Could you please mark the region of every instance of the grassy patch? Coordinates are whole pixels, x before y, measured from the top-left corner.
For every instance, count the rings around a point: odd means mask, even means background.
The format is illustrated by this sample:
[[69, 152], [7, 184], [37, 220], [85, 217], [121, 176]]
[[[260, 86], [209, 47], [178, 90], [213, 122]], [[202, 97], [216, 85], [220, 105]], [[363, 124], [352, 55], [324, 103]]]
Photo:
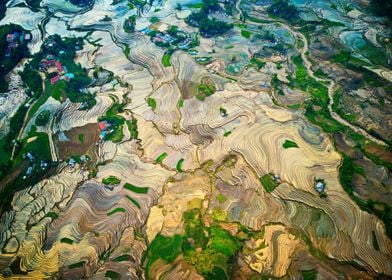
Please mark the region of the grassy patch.
[[162, 163], [163, 161], [168, 155], [165, 151], [164, 153], [163, 153], [156, 158], [156, 162], [158, 163]]
[[131, 261], [132, 260], [131, 256], [126, 254], [119, 256], [113, 259], [114, 262]]
[[148, 106], [152, 108], [152, 110], [155, 110], [157, 105], [155, 99], [150, 97], [148, 99], [147, 97], [147, 102]]
[[54, 212], [48, 212], [45, 216], [45, 217], [49, 217], [53, 219], [51, 220], [57, 219], [58, 218], [58, 214]]
[[266, 192], [271, 192], [279, 185], [275, 181], [272, 174], [267, 174], [263, 176], [259, 178], [259, 180]]
[[105, 278], [106, 277], [113, 280], [121, 279], [121, 275], [118, 273], [114, 271], [108, 270], [107, 270], [105, 274]]
[[183, 99], [179, 99], [178, 103], [178, 107], [181, 108], [183, 108], [184, 102], [184, 100]]
[[216, 89], [214, 85], [210, 83], [202, 83], [200, 84], [199, 84], [197, 89], [197, 93], [195, 97], [199, 100], [203, 101], [206, 97], [210, 96], [215, 93]]
[[128, 129], [129, 130], [131, 139], [138, 139], [138, 130], [137, 121], [134, 117], [131, 121], [128, 120], [126, 121]]
[[69, 265], [69, 269], [71, 269], [80, 268], [84, 266], [86, 262], [85, 261], [82, 261]]
[[216, 198], [218, 201], [218, 202], [222, 204], [223, 203], [228, 199], [223, 195], [222, 194], [218, 194]]
[[78, 138], [79, 142], [84, 143], [84, 134], [82, 133], [78, 135]]
[[124, 213], [127, 211], [123, 208], [121, 207], [117, 207], [119, 208], [116, 208], [111, 211], [107, 213], [107, 216], [110, 216], [116, 213]]
[[124, 186], [124, 188], [136, 193], [143, 194], [147, 194], [149, 189], [148, 187], [140, 187], [133, 185], [129, 183], [125, 183]]
[[46, 126], [48, 124], [50, 117], [50, 111], [48, 110], [43, 110], [38, 115], [35, 120], [35, 124], [38, 126]]
[[180, 159], [177, 163], [176, 168], [178, 172], [182, 172], [182, 165], [184, 161], [183, 157], [182, 159]]
[[285, 141], [282, 146], [283, 146], [284, 149], [293, 148], [298, 148], [298, 145], [294, 142], [290, 140], [285, 140]]
[[168, 67], [172, 66], [170, 61], [171, 55], [172, 54], [166, 53], [165, 53], [162, 58], [162, 63], [164, 67]]
[[253, 33], [247, 30], [241, 30], [241, 34], [244, 38], [249, 39], [250, 39], [250, 38], [252, 34]]
[[103, 179], [102, 178], [102, 182], [103, 184], [112, 185], [119, 185], [121, 181], [121, 180], [114, 176], [110, 176], [108, 177], [107, 177]]
[[172, 237], [168, 237], [158, 234], [150, 244], [146, 253], [146, 257], [148, 258], [146, 266], [146, 279], [150, 279], [149, 276], [149, 271], [151, 266], [156, 260], [161, 259], [168, 263], [174, 261], [181, 252], [182, 241], [182, 237], [179, 235], [175, 235]]
[[227, 137], [233, 133], [231, 131], [227, 131], [224, 133], [224, 137]]
[[71, 244], [72, 245], [74, 241], [71, 239], [64, 237], [65, 238], [61, 238], [60, 241], [62, 243]]

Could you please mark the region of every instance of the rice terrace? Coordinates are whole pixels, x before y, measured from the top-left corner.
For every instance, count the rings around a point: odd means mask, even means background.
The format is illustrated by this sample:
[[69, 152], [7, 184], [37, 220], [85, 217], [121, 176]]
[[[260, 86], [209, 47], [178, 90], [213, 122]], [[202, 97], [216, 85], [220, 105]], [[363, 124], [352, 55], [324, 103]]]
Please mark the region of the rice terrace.
[[166, 280], [359, 279], [392, 279], [392, 0], [17, 0], [3, 0], [0, 6], [0, 279], [105, 279]]

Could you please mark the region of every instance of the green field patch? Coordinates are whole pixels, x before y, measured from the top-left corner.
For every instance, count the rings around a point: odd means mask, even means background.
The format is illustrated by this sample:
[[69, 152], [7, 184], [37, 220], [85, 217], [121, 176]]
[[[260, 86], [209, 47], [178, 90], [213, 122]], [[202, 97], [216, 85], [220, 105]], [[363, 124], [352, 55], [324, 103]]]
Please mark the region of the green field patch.
[[152, 110], [155, 110], [157, 105], [156, 102], [157, 101], [153, 98], [149, 97], [148, 96], [147, 101], [148, 106], [152, 108]]
[[251, 39], [250, 38], [252, 34], [253, 33], [247, 30], [241, 30], [241, 36], [242, 36], [247, 39]]
[[184, 100], [183, 99], [179, 99], [178, 103], [178, 107], [181, 108], [183, 108], [184, 102]]
[[266, 192], [272, 192], [278, 185], [277, 181], [276, 183], [275, 181], [272, 174], [267, 174], [263, 176], [259, 178], [259, 180]]
[[294, 148], [298, 148], [298, 145], [294, 142], [290, 140], [285, 140], [285, 141], [282, 146], [283, 146], [284, 149]]
[[124, 188], [133, 192], [141, 194], [147, 194], [149, 189], [148, 187], [140, 187], [133, 185], [129, 183], [125, 183], [124, 186]]
[[128, 120], [126, 121], [128, 129], [130, 133], [131, 139], [138, 139], [138, 130], [137, 121], [134, 117], [131, 121]]
[[227, 137], [232, 134], [232, 131], [228, 131], [224, 132], [224, 135], [222, 136]]
[[110, 278], [108, 279], [116, 280], [121, 279], [121, 275], [118, 273], [114, 271], [108, 270], [105, 273], [105, 277]]
[[50, 111], [48, 110], [42, 110], [38, 115], [35, 120], [35, 124], [38, 126], [46, 126], [48, 124], [50, 117]]
[[81, 142], [83, 145], [84, 141], [84, 134], [82, 133], [78, 135], [78, 139], [80, 143]]
[[225, 195], [219, 194], [216, 196], [216, 198], [218, 201], [218, 202], [222, 204], [223, 203], [228, 199], [224, 196]]
[[48, 212], [45, 216], [45, 217], [49, 217], [53, 219], [53, 220], [58, 218], [58, 214], [54, 212]]
[[183, 157], [182, 159], [180, 159], [177, 163], [176, 168], [178, 172], [182, 172], [183, 170], [182, 169], [182, 165], [184, 161]]
[[137, 202], [139, 201], [137, 201], [128, 195], [126, 195], [127, 199], [131, 201], [136, 207], [140, 209], [141, 207], [139, 203]]
[[65, 238], [61, 238], [60, 241], [62, 243], [64, 243], [72, 245], [74, 241], [71, 239], [64, 237]]
[[121, 181], [121, 180], [114, 176], [108, 176], [110, 177], [103, 178], [102, 181], [103, 184], [112, 185], [119, 185]]
[[162, 58], [162, 63], [164, 67], [168, 67], [172, 66], [171, 61], [170, 63], [171, 54], [167, 53], [165, 53]]
[[168, 263], [174, 261], [181, 252], [182, 243], [183, 241], [182, 236], [178, 235], [174, 235], [173, 237], [168, 237], [158, 234], [150, 244], [147, 251], [145, 255], [148, 258], [145, 272], [146, 276], [146, 279], [149, 279], [149, 273], [151, 265], [157, 260], [161, 259]]
[[133, 258], [129, 255], [126, 254], [119, 256], [113, 259], [114, 262], [131, 261], [132, 259]]
[[158, 163], [162, 163], [163, 161], [168, 155], [165, 151], [164, 153], [163, 153], [156, 158], [156, 162]]
[[81, 268], [82, 267], [85, 265], [86, 261], [82, 261], [75, 263], [68, 266], [69, 269]]
[[110, 216], [116, 213], [124, 213], [127, 211], [123, 208], [121, 207], [117, 207], [119, 208], [116, 208], [111, 211], [107, 213], [107, 216]]

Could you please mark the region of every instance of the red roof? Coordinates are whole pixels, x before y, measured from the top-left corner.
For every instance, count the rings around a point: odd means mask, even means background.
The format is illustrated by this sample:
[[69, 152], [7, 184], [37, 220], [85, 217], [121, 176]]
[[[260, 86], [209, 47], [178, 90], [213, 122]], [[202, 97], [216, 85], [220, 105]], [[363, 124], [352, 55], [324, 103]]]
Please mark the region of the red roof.
[[64, 70], [60, 62], [59, 61], [55, 61], [55, 64], [59, 72], [63, 72]]
[[50, 79], [50, 81], [52, 85], [56, 83], [60, 78], [60, 76], [58, 75]]
[[103, 122], [99, 122], [98, 125], [100, 130], [102, 131], [106, 129], [106, 124]]

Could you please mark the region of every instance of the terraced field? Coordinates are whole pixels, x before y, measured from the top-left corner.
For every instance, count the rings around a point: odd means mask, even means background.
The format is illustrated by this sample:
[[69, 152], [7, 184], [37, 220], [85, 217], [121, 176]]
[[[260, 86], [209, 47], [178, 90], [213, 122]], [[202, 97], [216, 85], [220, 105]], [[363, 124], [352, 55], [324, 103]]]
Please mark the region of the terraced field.
[[10, 72], [0, 74], [8, 83], [8, 90], [0, 95], [0, 271], [5, 279], [386, 279], [392, 278], [392, 186], [391, 119], [392, 105], [390, 23], [373, 13], [372, 1], [250, 1], [246, 0], [210, 1], [59, 0], [43, 1], [8, 1], [0, 23], [0, 29], [12, 22], [30, 36], [7, 34], [0, 42], [11, 56], [22, 39], [29, 51], [20, 55], [20, 61]]

